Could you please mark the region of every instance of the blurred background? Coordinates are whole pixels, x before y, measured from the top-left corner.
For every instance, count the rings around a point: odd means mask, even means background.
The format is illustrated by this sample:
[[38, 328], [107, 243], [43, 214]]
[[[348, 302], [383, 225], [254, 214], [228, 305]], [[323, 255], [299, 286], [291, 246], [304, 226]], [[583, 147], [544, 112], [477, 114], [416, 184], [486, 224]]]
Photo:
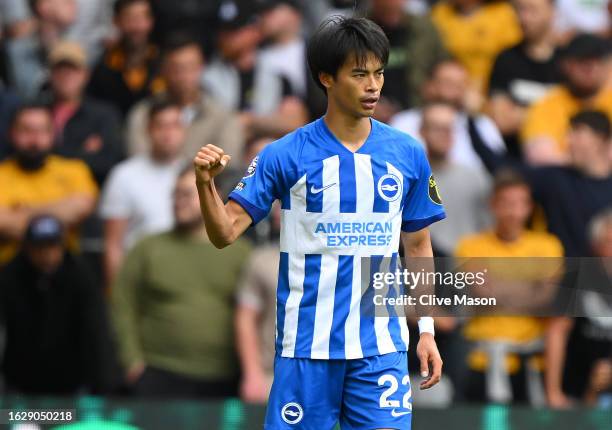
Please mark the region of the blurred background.
[[[608, 263], [612, 254], [612, 143], [611, 2], [607, 0], [171, 0], [0, 0], [0, 408], [76, 407], [82, 428], [260, 429], [272, 375], [280, 207], [228, 249], [218, 251], [206, 240], [190, 161], [201, 146], [213, 143], [232, 155], [231, 167], [216, 182], [225, 195], [237, 184], [253, 157], [270, 142], [324, 114], [327, 101], [309, 74], [305, 50], [307, 38], [326, 17], [335, 14], [366, 16], [380, 24], [390, 40], [391, 50], [376, 118], [417, 138], [425, 147], [449, 217], [430, 229], [437, 257], [597, 257]], [[612, 317], [612, 299], [610, 263], [602, 265], [599, 296], [579, 305], [583, 317], [437, 318], [436, 335], [445, 363], [445, 378], [429, 392], [414, 391], [415, 428], [516, 429], [612, 429]], [[548, 280], [535, 276], [525, 281], [535, 297]], [[417, 382], [418, 363], [414, 354], [409, 361]], [[419, 334], [412, 330], [413, 347]]]

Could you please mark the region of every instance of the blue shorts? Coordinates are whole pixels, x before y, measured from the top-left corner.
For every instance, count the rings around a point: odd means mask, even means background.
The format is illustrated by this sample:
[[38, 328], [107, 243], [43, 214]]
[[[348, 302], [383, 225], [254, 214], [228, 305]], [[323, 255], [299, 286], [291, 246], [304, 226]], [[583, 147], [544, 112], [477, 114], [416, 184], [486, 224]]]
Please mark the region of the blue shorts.
[[286, 358], [276, 355], [274, 369], [274, 380], [268, 404], [265, 423], [265, 430], [332, 430], [339, 421], [342, 430], [372, 430], [382, 428], [411, 430], [412, 393], [408, 373], [407, 352], [397, 352], [383, 355], [351, 360], [319, 360], [299, 358]]

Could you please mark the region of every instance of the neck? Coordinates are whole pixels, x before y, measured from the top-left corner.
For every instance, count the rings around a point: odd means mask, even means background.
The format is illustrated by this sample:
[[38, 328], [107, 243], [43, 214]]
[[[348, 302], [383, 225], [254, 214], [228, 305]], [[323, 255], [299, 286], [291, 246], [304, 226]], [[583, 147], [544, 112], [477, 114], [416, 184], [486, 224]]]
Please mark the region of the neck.
[[471, 14], [479, 8], [480, 8], [481, 2], [480, 0], [475, 0], [467, 1], [468, 0], [464, 1], [460, 4], [459, 5], [455, 5], [455, 8], [460, 14], [467, 15]]
[[150, 154], [151, 159], [152, 159], [155, 164], [165, 165], [172, 164], [178, 157], [175, 155], [171, 155], [156, 153], [155, 151], [151, 151]]
[[608, 156], [603, 155], [603, 156], [593, 160], [592, 162], [585, 166], [581, 169], [582, 173], [589, 177], [599, 179], [604, 179], [610, 177], [612, 174], [612, 167], [610, 162], [607, 157]]
[[76, 107], [80, 104], [81, 100], [82, 99], [78, 96], [71, 98], [57, 98], [54, 103], [56, 107]]
[[521, 229], [517, 229], [509, 227], [504, 227], [498, 224], [495, 227], [494, 231], [497, 238], [504, 242], [513, 242], [517, 240], [520, 236], [523, 230]]
[[550, 59], [554, 53], [555, 47], [552, 31], [549, 30], [543, 34], [539, 37], [535, 38], [531, 40], [525, 40], [525, 51], [528, 57], [534, 60], [541, 61], [545, 61]]
[[428, 158], [432, 169], [437, 169], [445, 167], [448, 163], [448, 158], [444, 156], [441, 156], [433, 154], [429, 154]]
[[184, 108], [192, 105], [196, 103], [201, 99], [202, 95], [201, 91], [198, 89], [196, 90], [177, 93], [171, 93], [172, 98], [180, 107]]
[[299, 36], [299, 32], [292, 28], [293, 29], [288, 29], [285, 31], [280, 32], [275, 39], [276, 44], [281, 45], [285, 45], [294, 42]]
[[369, 135], [371, 128], [371, 123], [369, 117], [357, 117], [345, 114], [331, 104], [328, 104], [328, 109], [324, 119], [326, 124], [329, 129], [342, 144], [352, 151], [358, 150], [363, 144]]
[[204, 223], [200, 219], [197, 223], [191, 224], [181, 225], [183, 226], [175, 225], [175, 231], [180, 234], [190, 239], [197, 240], [205, 242], [209, 241], [206, 231]]

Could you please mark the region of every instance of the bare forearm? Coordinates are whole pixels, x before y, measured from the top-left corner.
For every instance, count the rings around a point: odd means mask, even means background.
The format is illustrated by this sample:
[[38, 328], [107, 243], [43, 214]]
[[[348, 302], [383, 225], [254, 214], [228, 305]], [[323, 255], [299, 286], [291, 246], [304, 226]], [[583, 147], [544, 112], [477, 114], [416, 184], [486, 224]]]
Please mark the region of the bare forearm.
[[239, 307], [235, 316], [237, 349], [243, 373], [246, 375], [254, 374], [263, 372], [263, 367], [261, 361], [259, 335], [257, 331], [257, 316], [255, 311], [244, 307]]
[[572, 323], [565, 318], [553, 318], [549, 323], [547, 329], [545, 343], [545, 362], [547, 363], [545, 371], [545, 385], [546, 391], [549, 397], [554, 394], [562, 392], [562, 378], [563, 368], [565, 361], [565, 352], [567, 342], [568, 333]]
[[203, 182], [197, 181], [197, 186], [200, 203], [201, 212], [205, 223], [205, 227], [209, 238], [216, 247], [221, 248], [229, 245], [235, 241], [238, 236], [235, 227], [235, 220], [223, 202], [217, 191], [214, 182], [214, 178], [208, 182]]
[[25, 231], [29, 217], [30, 217], [29, 211], [21, 210], [15, 210], [3, 208], [0, 208], [0, 236], [8, 239], [19, 240], [21, 239]]
[[85, 196], [72, 196], [53, 203], [37, 207], [33, 210], [35, 214], [44, 213], [50, 214], [61, 220], [64, 224], [71, 225], [76, 224], [81, 221], [93, 212], [95, 203], [95, 199], [93, 197]]

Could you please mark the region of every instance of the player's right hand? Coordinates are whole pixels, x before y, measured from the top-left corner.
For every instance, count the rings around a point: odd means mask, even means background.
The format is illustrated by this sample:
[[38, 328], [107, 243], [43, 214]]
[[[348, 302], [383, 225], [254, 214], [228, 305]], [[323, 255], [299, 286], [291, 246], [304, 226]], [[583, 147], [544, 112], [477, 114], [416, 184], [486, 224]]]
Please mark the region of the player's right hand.
[[223, 171], [232, 157], [224, 153], [223, 149], [211, 144], [209, 144], [200, 148], [193, 161], [196, 175], [196, 180], [201, 183], [209, 183], [212, 179]]

